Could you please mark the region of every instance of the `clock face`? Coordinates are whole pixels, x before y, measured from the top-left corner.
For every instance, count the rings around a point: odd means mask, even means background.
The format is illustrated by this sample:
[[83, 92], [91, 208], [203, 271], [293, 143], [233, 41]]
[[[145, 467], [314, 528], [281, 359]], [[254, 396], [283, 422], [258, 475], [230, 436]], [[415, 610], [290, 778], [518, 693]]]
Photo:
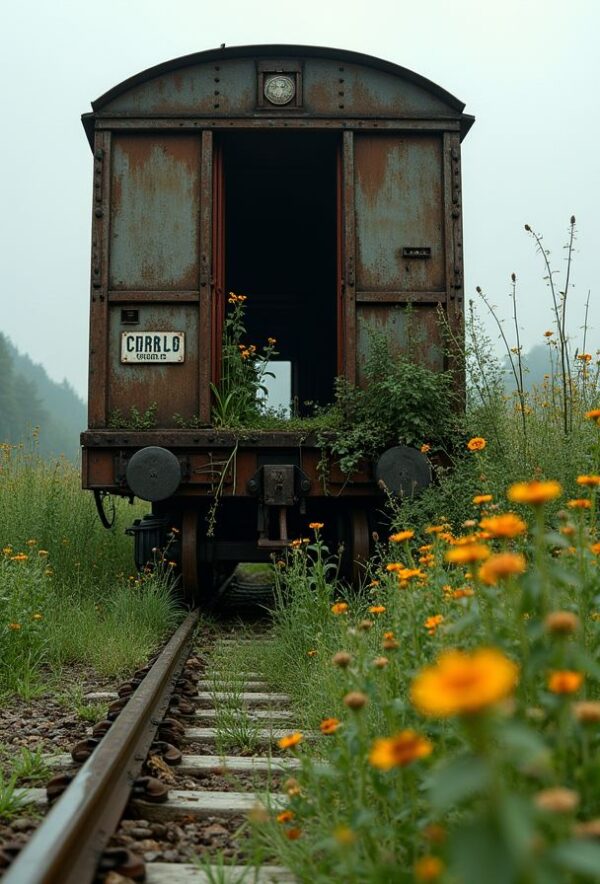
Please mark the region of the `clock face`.
[[264, 87], [264, 93], [265, 97], [270, 103], [281, 106], [289, 103], [293, 98], [295, 94], [295, 85], [294, 81], [291, 77], [284, 75], [275, 75], [266, 80]]

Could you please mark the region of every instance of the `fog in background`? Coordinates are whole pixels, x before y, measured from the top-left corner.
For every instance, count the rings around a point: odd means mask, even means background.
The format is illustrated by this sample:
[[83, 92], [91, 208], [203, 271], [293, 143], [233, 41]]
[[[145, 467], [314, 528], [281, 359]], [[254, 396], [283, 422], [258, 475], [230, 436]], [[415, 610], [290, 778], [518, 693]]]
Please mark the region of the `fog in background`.
[[466, 298], [475, 297], [475, 286], [480, 284], [505, 316], [510, 317], [510, 273], [516, 272], [524, 348], [540, 343], [544, 329], [551, 328], [550, 299], [544, 284], [541, 259], [523, 228], [525, 221], [543, 233], [556, 268], [562, 271], [569, 216], [576, 214], [578, 233], [571, 298], [572, 332], [581, 325], [586, 292], [592, 288], [589, 345], [598, 346], [600, 322], [594, 267], [600, 238], [598, 136], [599, 33], [600, 5], [594, 1], [508, 0], [495, 4], [472, 0], [423, 0], [419, 2], [376, 0], [367, 3], [309, 0], [293, 3], [187, 0], [107, 0], [97, 4], [85, 0], [4, 2], [0, 28], [2, 135], [0, 139], [0, 330], [58, 381], [65, 378], [85, 397], [87, 385], [88, 315], [92, 156], [79, 119], [91, 101], [127, 77], [170, 58], [227, 44], [294, 43], [337, 47], [375, 55], [418, 72], [457, 96], [478, 119], [463, 144], [463, 165]]

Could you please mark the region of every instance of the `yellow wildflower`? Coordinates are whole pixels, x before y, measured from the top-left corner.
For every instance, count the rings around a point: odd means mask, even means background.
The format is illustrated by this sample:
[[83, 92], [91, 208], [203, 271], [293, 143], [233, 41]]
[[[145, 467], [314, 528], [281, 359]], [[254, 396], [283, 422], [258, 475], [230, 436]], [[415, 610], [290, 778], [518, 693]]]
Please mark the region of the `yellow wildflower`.
[[432, 743], [426, 738], [411, 729], [406, 729], [388, 738], [378, 738], [374, 742], [369, 755], [369, 761], [371, 765], [381, 770], [388, 771], [395, 767], [403, 767], [418, 759], [429, 756], [433, 748]]
[[481, 648], [474, 651], [447, 650], [440, 654], [435, 663], [424, 668], [413, 680], [410, 693], [412, 703], [422, 714], [439, 717], [480, 712], [497, 703], [512, 693], [518, 680], [518, 666], [500, 651], [493, 648]]
[[467, 444], [468, 451], [479, 451], [484, 449], [487, 444], [486, 440], [482, 437], [472, 437]]
[[529, 504], [535, 506], [541, 505], [554, 499], [561, 495], [562, 489], [561, 485], [557, 482], [552, 480], [548, 481], [544, 481], [532, 480], [534, 481], [516, 483], [510, 486], [507, 493], [508, 499], [516, 503]]

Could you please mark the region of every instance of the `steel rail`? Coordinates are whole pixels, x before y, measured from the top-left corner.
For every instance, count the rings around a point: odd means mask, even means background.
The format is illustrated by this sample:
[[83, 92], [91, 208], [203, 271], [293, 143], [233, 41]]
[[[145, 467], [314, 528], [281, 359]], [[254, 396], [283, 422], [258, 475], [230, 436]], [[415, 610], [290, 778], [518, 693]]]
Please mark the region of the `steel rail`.
[[103, 850], [116, 828], [129, 799], [131, 790], [166, 710], [170, 696], [187, 657], [198, 618], [198, 611], [192, 611], [178, 628], [109, 730], [63, 794], [52, 808], [38, 829], [4, 875], [3, 884], [88, 884], [93, 881]]

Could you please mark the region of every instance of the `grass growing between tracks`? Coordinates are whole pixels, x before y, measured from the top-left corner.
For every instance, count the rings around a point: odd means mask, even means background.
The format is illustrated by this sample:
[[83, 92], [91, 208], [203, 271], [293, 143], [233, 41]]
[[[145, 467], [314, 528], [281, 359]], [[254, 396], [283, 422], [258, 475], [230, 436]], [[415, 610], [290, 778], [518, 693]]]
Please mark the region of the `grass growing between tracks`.
[[81, 490], [79, 471], [68, 461], [47, 462], [23, 446], [1, 445], [0, 456], [0, 693], [17, 693], [29, 698], [39, 690], [43, 679], [66, 663], [79, 663], [91, 666], [105, 676], [130, 670], [148, 657], [178, 617], [169, 589], [168, 574], [139, 575], [133, 574], [131, 544], [122, 531], [135, 514], [125, 504], [118, 507], [116, 527], [108, 532], [100, 526], [91, 495]]
[[[598, 521], [600, 411], [592, 411], [583, 432], [595, 432], [591, 445], [581, 447], [585, 469], [567, 491], [552, 479], [514, 483], [492, 493], [486, 484], [485, 447], [471, 446], [469, 470], [475, 468], [481, 485], [471, 489], [467, 517], [463, 525], [442, 520], [401, 524], [370, 564], [363, 591], [357, 595], [334, 582], [335, 568], [314, 525], [311, 542], [298, 544], [279, 571], [279, 603], [274, 616], [274, 642], [262, 649], [264, 672], [277, 674], [273, 685], [293, 696], [301, 727], [283, 744], [302, 761], [302, 770], [288, 782], [289, 809], [254, 827], [256, 846], [294, 871], [301, 881], [394, 882], [431, 881], [468, 884], [556, 884], [597, 881], [600, 859], [600, 536]], [[321, 731], [315, 745], [302, 738], [306, 729]]]

